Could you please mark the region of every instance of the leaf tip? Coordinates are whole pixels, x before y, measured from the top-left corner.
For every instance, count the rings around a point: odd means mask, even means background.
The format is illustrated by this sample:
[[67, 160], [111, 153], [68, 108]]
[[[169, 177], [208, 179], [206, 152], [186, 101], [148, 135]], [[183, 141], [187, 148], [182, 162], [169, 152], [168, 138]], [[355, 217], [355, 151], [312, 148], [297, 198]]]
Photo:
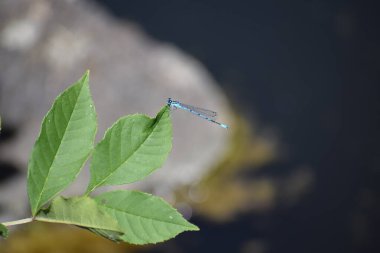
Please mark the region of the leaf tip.
[[80, 83], [88, 85], [89, 81], [90, 70], [88, 69], [87, 69], [80, 80]]
[[189, 225], [187, 230], [190, 231], [200, 231], [200, 228], [197, 226], [189, 222]]

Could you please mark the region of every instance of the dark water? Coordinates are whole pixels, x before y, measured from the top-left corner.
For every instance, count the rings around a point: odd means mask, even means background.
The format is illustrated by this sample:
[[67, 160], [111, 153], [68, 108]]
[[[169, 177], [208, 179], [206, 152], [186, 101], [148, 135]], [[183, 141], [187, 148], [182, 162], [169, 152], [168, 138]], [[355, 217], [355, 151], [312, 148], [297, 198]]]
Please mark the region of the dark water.
[[242, 243], [254, 239], [263, 240], [268, 244], [263, 252], [380, 252], [379, 222], [380, 136], [380, 39], [378, 26], [380, 20], [376, 4], [359, 1], [229, 1], [188, 1], [180, 0], [146, 1], [109, 1], [99, 1], [118, 17], [136, 21], [154, 38], [172, 43], [202, 61], [225, 90], [232, 101], [249, 118], [255, 117], [262, 126], [274, 127], [286, 149], [287, 159], [267, 168], [268, 173], [275, 173], [292, 168], [298, 164], [311, 166], [316, 177], [314, 190], [291, 208], [279, 208], [265, 215], [247, 214], [239, 217], [236, 221], [218, 225], [196, 217], [192, 220], [203, 229], [198, 233], [186, 233], [171, 242], [159, 246], [154, 252], [240, 252]]

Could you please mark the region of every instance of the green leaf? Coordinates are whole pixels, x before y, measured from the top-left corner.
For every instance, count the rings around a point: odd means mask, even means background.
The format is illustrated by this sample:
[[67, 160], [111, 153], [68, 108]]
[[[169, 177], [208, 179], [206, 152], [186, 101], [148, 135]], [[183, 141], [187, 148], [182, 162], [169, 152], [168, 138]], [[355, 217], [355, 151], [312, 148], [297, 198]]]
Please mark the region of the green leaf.
[[69, 185], [77, 176], [84, 164], [93, 148], [93, 144], [97, 127], [96, 118], [96, 114], [89, 89], [89, 72], [86, 72], [84, 76], [61, 94], [56, 99], [52, 107], [43, 120], [40, 134], [33, 148], [28, 167], [28, 194], [33, 216], [39, 211], [41, 207]]
[[54, 199], [49, 207], [40, 211], [34, 219], [40, 221], [49, 222], [69, 224], [73, 224], [82, 227], [101, 229], [116, 231], [120, 230], [116, 220], [106, 212], [99, 207], [95, 200], [89, 197], [84, 196], [80, 197], [66, 198], [59, 196]]
[[136, 191], [124, 191], [121, 190], [117, 191], [107, 192], [100, 195], [95, 198], [99, 206], [104, 208], [109, 214], [117, 219], [120, 229], [124, 234], [118, 239], [134, 244], [143, 244], [160, 242], [174, 237], [178, 234], [184, 231], [199, 230], [198, 227], [185, 220], [180, 213], [159, 197], [153, 196], [149, 194]]
[[0, 223], [0, 237], [2, 237], [6, 239], [8, 236], [8, 231], [7, 227]]
[[91, 177], [87, 192], [88, 193], [100, 186], [126, 184], [140, 180], [148, 175], [158, 168], [162, 166], [167, 157], [172, 145], [172, 127], [170, 118], [169, 107], [165, 105], [154, 119], [145, 115], [137, 114], [124, 117], [118, 120], [106, 133], [104, 138], [95, 148], [90, 168], [91, 173]]

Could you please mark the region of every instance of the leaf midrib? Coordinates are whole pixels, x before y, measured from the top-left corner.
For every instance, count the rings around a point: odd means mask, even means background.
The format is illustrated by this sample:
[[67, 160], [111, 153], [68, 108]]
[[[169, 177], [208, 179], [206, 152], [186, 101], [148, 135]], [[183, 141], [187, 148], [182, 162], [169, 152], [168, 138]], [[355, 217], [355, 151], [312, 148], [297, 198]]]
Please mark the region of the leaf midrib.
[[89, 227], [93, 228], [100, 229], [108, 230], [116, 232], [121, 232], [118, 230], [114, 230], [108, 227], [95, 226], [92, 224], [86, 224], [73, 221], [61, 219], [57, 219], [44, 217], [38, 217], [38, 215], [35, 219], [35, 220], [40, 221], [55, 223], [67, 224], [72, 225], [82, 226]]
[[125, 210], [120, 209], [113, 207], [108, 206], [103, 204], [99, 204], [102, 206], [106, 208], [120, 212], [125, 213], [129, 215], [145, 219], [150, 220], [159, 221], [157, 222], [167, 223], [175, 225], [189, 228], [193, 228], [196, 229], [196, 227], [190, 226], [185, 225], [172, 222], [168, 221], [165, 221], [160, 219], [148, 217], [131, 213]]

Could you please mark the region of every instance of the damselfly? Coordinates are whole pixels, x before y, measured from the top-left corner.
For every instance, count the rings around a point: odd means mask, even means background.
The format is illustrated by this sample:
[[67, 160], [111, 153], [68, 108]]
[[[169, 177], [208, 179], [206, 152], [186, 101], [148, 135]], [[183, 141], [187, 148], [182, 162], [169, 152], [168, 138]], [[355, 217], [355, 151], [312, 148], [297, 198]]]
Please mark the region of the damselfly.
[[217, 124], [221, 127], [226, 129], [230, 127], [226, 124], [220, 123], [214, 120], [217, 115], [217, 113], [216, 112], [205, 109], [184, 104], [178, 101], [175, 101], [170, 98], [168, 98], [167, 103], [168, 106], [172, 108], [178, 108], [189, 112], [200, 117], [209, 121]]

